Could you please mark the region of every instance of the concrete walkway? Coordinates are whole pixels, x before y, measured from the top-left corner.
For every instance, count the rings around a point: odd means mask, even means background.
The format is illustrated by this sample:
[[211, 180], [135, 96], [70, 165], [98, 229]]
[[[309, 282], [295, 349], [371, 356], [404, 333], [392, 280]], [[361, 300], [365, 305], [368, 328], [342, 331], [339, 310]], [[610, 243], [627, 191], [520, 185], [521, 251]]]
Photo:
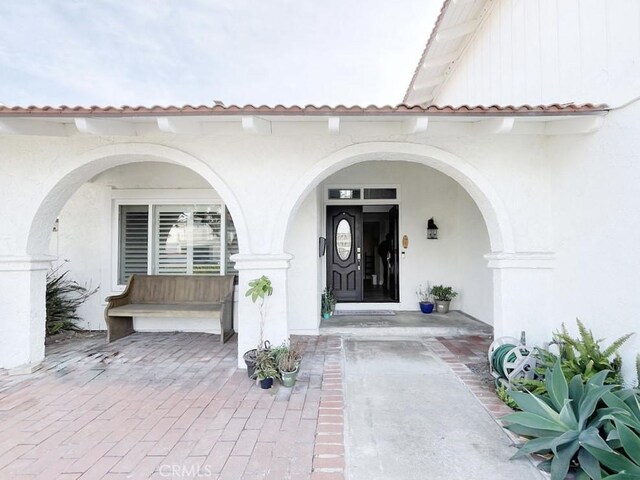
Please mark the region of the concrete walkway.
[[539, 479], [544, 478], [528, 460], [510, 461], [515, 449], [505, 433], [451, 369], [419, 339], [418, 340], [373, 338], [344, 339], [345, 417], [346, 478], [354, 480], [402, 480], [510, 479]]

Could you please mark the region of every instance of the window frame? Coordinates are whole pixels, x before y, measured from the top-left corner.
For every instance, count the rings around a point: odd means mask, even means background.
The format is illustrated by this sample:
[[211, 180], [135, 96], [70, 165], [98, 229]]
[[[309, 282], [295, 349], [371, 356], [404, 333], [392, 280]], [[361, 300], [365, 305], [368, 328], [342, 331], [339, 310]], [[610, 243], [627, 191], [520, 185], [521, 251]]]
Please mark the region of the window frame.
[[111, 265], [110, 284], [113, 292], [122, 292], [127, 284], [119, 284], [120, 242], [120, 231], [121, 227], [119, 215], [120, 206], [127, 205], [148, 205], [148, 223], [149, 227], [148, 246], [147, 274], [152, 274], [157, 255], [155, 251], [155, 232], [156, 228], [155, 213], [157, 206], [169, 206], [186, 205], [190, 206], [213, 205], [219, 205], [221, 209], [222, 228], [224, 232], [224, 241], [221, 241], [220, 258], [220, 273], [225, 275], [227, 268], [226, 256], [227, 252], [226, 239], [226, 217], [227, 205], [211, 189], [123, 189], [119, 190], [113, 189], [111, 193]]
[[[399, 184], [366, 184], [354, 182], [348, 184], [344, 183], [338, 184], [326, 184], [323, 186], [324, 192], [324, 205], [343, 205], [347, 204], [358, 205], [374, 205], [387, 204], [392, 205], [401, 203], [401, 189]], [[364, 189], [396, 189], [396, 198], [392, 199], [364, 199]], [[329, 198], [329, 190], [333, 189], [346, 189], [351, 190], [360, 189], [360, 199], [335, 199]]]

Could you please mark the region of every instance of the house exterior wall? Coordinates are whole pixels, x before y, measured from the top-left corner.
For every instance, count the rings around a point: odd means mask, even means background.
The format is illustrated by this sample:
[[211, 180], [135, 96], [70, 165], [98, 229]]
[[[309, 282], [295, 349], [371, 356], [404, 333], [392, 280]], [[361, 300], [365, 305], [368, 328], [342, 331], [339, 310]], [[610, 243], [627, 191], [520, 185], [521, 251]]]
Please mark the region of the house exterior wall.
[[579, 318], [592, 329], [596, 338], [606, 337], [610, 341], [631, 331], [636, 333], [623, 348], [625, 378], [633, 378], [635, 373], [634, 364], [635, 355], [640, 352], [640, 324], [636, 314], [640, 309], [640, 220], [640, 196], [638, 188], [640, 184], [640, 143], [637, 120], [640, 115], [640, 105], [635, 104], [629, 108], [610, 114], [602, 130], [596, 135], [584, 137], [580, 143], [571, 137], [553, 138], [548, 141], [548, 155], [555, 160], [550, 163], [553, 205], [558, 205], [550, 219], [555, 235], [554, 247], [557, 259], [551, 304], [554, 324], [558, 325], [563, 321], [575, 333], [575, 317]]
[[621, 104], [637, 96], [640, 91], [640, 3], [633, 0], [502, 0], [497, 3], [433, 101], [437, 105], [485, 104], [507, 104], [596, 103]]
[[[314, 327], [303, 309], [317, 310], [317, 295], [320, 279], [310, 274], [308, 286], [299, 277], [323, 261], [317, 257], [318, 213], [321, 204], [317, 187], [338, 171], [364, 161], [421, 163], [449, 177], [468, 193], [487, 227], [491, 254], [487, 259], [493, 275], [493, 320], [497, 335], [517, 335], [524, 329], [532, 343], [542, 343], [562, 321], [571, 322], [578, 314], [600, 337], [631, 330], [636, 308], [634, 287], [637, 283], [636, 226], [638, 165], [635, 148], [637, 107], [609, 114], [601, 131], [592, 134], [553, 138], [537, 135], [495, 135], [450, 133], [436, 125], [425, 134], [406, 135], [396, 126], [384, 122], [348, 121], [336, 136], [328, 134], [324, 122], [274, 122], [271, 135], [251, 135], [229, 125], [219, 131], [200, 135], [148, 134], [132, 137], [73, 136], [60, 138], [10, 135], [0, 136], [0, 213], [9, 226], [0, 231], [0, 303], [13, 320], [1, 318], [9, 333], [0, 340], [0, 365], [12, 366], [41, 357], [43, 335], [37, 330], [43, 319], [43, 290], [52, 225], [67, 201], [83, 184], [81, 196], [98, 205], [103, 199], [97, 184], [84, 184], [106, 169], [133, 162], [168, 162], [185, 166], [206, 180], [228, 204], [239, 230], [240, 253], [236, 258], [240, 274], [239, 292], [244, 292], [250, 279], [266, 273], [275, 281], [265, 333], [274, 343], [283, 340], [301, 317], [301, 330]], [[256, 307], [240, 293], [238, 309], [239, 354], [257, 345], [258, 316]], [[481, 222], [468, 200], [463, 208], [459, 198], [458, 208], [442, 219], [442, 239], [458, 228], [455, 221], [473, 226]], [[423, 222], [431, 215], [428, 209], [420, 212], [415, 234], [410, 232], [410, 250], [422, 233]], [[611, 310], [598, 310], [599, 298], [610, 290], [618, 292]], [[462, 251], [457, 262], [470, 266], [477, 253]], [[603, 231], [595, 229], [590, 217], [595, 211], [608, 227]], [[293, 302], [294, 292], [308, 294], [309, 306]], [[480, 259], [471, 271], [458, 274], [473, 279], [480, 270]], [[627, 366], [638, 347], [636, 342], [626, 350]], [[304, 225], [296, 223], [299, 215], [309, 219]], [[478, 295], [472, 304], [485, 309]], [[61, 216], [61, 235], [66, 228]], [[461, 301], [470, 301], [467, 291]]]

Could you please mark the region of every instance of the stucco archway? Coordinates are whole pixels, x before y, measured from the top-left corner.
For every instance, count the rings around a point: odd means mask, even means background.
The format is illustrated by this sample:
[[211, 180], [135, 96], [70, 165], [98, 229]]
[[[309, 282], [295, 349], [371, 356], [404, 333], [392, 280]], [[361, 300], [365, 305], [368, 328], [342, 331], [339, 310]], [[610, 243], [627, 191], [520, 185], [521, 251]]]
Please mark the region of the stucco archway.
[[307, 195], [326, 178], [344, 168], [366, 161], [405, 161], [423, 164], [441, 172], [457, 181], [468, 193], [478, 206], [487, 226], [492, 252], [513, 252], [515, 247], [513, 232], [506, 209], [488, 180], [473, 166], [454, 154], [433, 146], [401, 142], [369, 142], [349, 146], [334, 152], [317, 163], [300, 178], [285, 198], [279, 213], [272, 243], [272, 252], [284, 251], [284, 244], [289, 224]]
[[48, 179], [40, 185], [40, 196], [32, 200], [33, 214], [27, 218], [28, 231], [23, 234], [26, 256], [10, 258], [3, 268], [3, 285], [11, 285], [10, 294], [4, 297], [5, 309], [18, 321], [13, 321], [4, 326], [6, 335], [0, 343], [0, 368], [12, 368], [19, 365], [39, 363], [44, 356], [45, 325], [45, 295], [46, 271], [53, 258], [48, 255], [54, 221], [70, 198], [83, 184], [103, 171], [130, 163], [149, 162], [162, 162], [180, 165], [199, 175], [213, 187], [225, 203], [234, 220], [240, 252], [247, 252], [250, 243], [245, 217], [236, 197], [222, 179], [203, 161], [185, 152], [157, 144], [141, 143], [123, 143], [103, 146], [78, 155], [64, 158]]
[[233, 193], [222, 179], [203, 161], [187, 153], [177, 149], [155, 144], [141, 143], [112, 144], [97, 148], [80, 155], [65, 163], [65, 167], [53, 178], [49, 186], [44, 189], [46, 193], [33, 217], [27, 240], [27, 254], [34, 256], [41, 256], [47, 252], [51, 235], [51, 226], [65, 204], [81, 185], [100, 173], [111, 168], [129, 163], [149, 161], [172, 163], [188, 168], [206, 180], [224, 201], [233, 218], [237, 233], [240, 253], [248, 251], [249, 244], [249, 234], [242, 208]]

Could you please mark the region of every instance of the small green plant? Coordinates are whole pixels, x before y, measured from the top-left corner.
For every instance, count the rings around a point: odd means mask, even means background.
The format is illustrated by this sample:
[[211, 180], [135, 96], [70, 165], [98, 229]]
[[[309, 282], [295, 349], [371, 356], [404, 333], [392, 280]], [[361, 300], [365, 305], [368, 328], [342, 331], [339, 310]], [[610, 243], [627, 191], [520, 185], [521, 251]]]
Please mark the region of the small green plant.
[[428, 281], [426, 286], [420, 283], [416, 289], [416, 294], [420, 303], [433, 303], [432, 289]]
[[260, 332], [258, 350], [265, 349], [264, 331], [266, 312], [265, 303], [266, 305], [267, 298], [273, 294], [273, 288], [270, 279], [266, 276], [265, 276], [249, 281], [249, 288], [245, 294], [246, 297], [251, 297], [252, 302], [258, 306], [260, 317]]
[[499, 383], [496, 388], [496, 393], [500, 400], [513, 410], [520, 410], [520, 409], [514, 399], [511, 397], [510, 392], [504, 384]]
[[574, 468], [579, 478], [601, 479], [601, 467], [598, 459], [586, 447], [605, 449], [610, 448], [600, 434], [601, 430], [609, 420], [609, 411], [596, 409], [600, 400], [613, 389], [614, 385], [603, 385], [608, 371], [597, 372], [585, 385], [580, 375], [575, 375], [568, 384], [561, 367], [560, 360], [551, 369], [546, 372], [544, 378], [548, 395], [544, 397], [528, 393], [513, 391], [509, 393], [522, 411], [507, 415], [502, 420], [507, 423], [506, 428], [528, 439], [512, 458], [517, 458], [532, 453], [551, 455], [551, 459], [541, 463], [539, 467], [550, 472], [552, 480], [564, 480], [570, 468]]
[[47, 275], [46, 284], [46, 334], [50, 336], [65, 330], [77, 331], [82, 330], [77, 324], [80, 319], [77, 310], [89, 297], [97, 292], [99, 287], [93, 289], [87, 288], [68, 278], [69, 270], [60, 274], [61, 265], [51, 270]]
[[293, 372], [297, 369], [302, 356], [302, 351], [298, 345], [299, 344], [291, 344], [283, 343], [282, 345], [274, 349], [274, 354], [278, 368], [280, 372]]
[[452, 287], [448, 286], [446, 287], [442, 285], [437, 285], [431, 288], [431, 295], [438, 301], [450, 301], [454, 299], [458, 294], [457, 292], [453, 291]]
[[264, 380], [270, 378], [274, 379], [281, 378], [277, 367], [274, 351], [268, 347], [257, 350], [254, 377], [257, 381]]
[[579, 335], [576, 339], [570, 335], [565, 325], [562, 324], [560, 331], [554, 333], [553, 338], [559, 349], [559, 356], [550, 352], [541, 350], [540, 363], [542, 369], [549, 368], [560, 358], [565, 378], [570, 379], [579, 374], [583, 379], [583, 384], [600, 371], [608, 370], [608, 374], [605, 380], [605, 384], [622, 384], [621, 367], [622, 361], [618, 352], [621, 346], [629, 340], [633, 333], [626, 334], [616, 340], [604, 349], [601, 344], [605, 339], [595, 339], [592, 332], [578, 319], [576, 319]]
[[337, 300], [333, 293], [331, 289], [325, 288], [323, 291], [321, 298], [321, 312], [324, 316], [324, 314], [333, 314]]

